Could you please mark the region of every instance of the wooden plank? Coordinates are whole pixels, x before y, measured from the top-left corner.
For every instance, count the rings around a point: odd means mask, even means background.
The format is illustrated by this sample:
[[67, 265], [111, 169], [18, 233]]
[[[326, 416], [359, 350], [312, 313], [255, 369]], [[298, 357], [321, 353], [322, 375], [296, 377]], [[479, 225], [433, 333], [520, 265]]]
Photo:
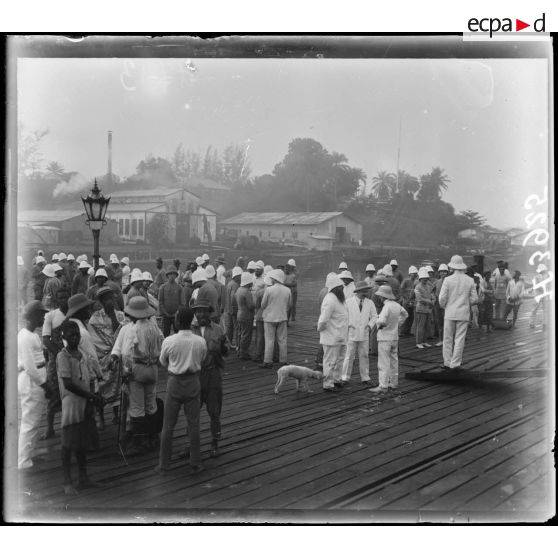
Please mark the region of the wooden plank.
[[460, 369], [456, 371], [448, 370], [449, 371], [427, 372], [420, 371], [416, 372], [407, 372], [405, 375], [406, 378], [423, 381], [444, 382], [452, 382], [457, 381], [459, 382], [471, 380], [491, 380], [497, 378], [512, 378], [535, 377], [549, 377], [550, 371], [548, 368], [535, 368], [531, 369], [495, 370], [480, 370]]

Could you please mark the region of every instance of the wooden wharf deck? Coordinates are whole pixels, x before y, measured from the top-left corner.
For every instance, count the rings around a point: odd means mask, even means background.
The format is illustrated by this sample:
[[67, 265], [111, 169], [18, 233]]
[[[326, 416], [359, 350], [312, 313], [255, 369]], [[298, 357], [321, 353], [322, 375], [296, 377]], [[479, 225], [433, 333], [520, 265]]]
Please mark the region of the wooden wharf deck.
[[[360, 382], [356, 362], [350, 384], [336, 395], [322, 391], [319, 382], [310, 383], [314, 393], [298, 394], [288, 381], [275, 396], [276, 367], [271, 371], [229, 355], [224, 378], [223, 436], [219, 458], [209, 459], [209, 427], [207, 413], [202, 409], [202, 452], [206, 470], [195, 477], [176, 455], [186, 444], [185, 421], [181, 418], [174, 435], [174, 458], [169, 475], [159, 476], [152, 471], [157, 462], [157, 452], [142, 454], [125, 465], [116, 448], [116, 426], [110, 425], [101, 434], [101, 449], [89, 454], [89, 475], [104, 485], [72, 497], [63, 495], [59, 437], [40, 443], [45, 461], [34, 475], [14, 475], [19, 480], [11, 486], [17, 503], [16, 516], [27, 521], [126, 522], [425, 522], [491, 522], [544, 521], [554, 515], [555, 474], [553, 467], [554, 372], [551, 368], [549, 338], [540, 328], [530, 329], [526, 319], [533, 302], [525, 301], [516, 329], [485, 334], [469, 330], [463, 364], [475, 374], [441, 382], [412, 379], [404, 375], [440, 369], [442, 348], [416, 349], [413, 337], [400, 338], [400, 387], [396, 392], [374, 396]], [[301, 282], [297, 321], [288, 329], [289, 362], [312, 367], [318, 344], [316, 297], [318, 282]], [[167, 373], [160, 373], [158, 392], [164, 394]], [[371, 378], [377, 380], [376, 359], [371, 356]]]

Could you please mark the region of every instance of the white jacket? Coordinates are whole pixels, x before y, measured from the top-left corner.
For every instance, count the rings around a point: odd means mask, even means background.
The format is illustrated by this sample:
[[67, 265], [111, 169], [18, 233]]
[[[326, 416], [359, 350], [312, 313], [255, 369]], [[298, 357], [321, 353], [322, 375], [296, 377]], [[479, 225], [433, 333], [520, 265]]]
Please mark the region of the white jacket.
[[359, 307], [360, 300], [356, 295], [347, 300], [348, 320], [348, 341], [363, 341], [369, 336], [370, 332], [365, 329], [367, 325], [371, 330], [374, 326], [378, 318], [374, 303], [368, 298], [362, 299], [362, 312]]
[[445, 309], [444, 318], [448, 320], [463, 321], [469, 321], [470, 317], [470, 307], [478, 302], [478, 297], [476, 291], [474, 280], [463, 271], [459, 270], [455, 270], [453, 274], [447, 277], [444, 281], [441, 288], [439, 296], [439, 303], [441, 307]]
[[325, 296], [321, 306], [321, 311], [318, 322], [318, 330], [320, 333], [320, 344], [329, 346], [346, 344], [348, 335], [348, 313], [346, 304], [340, 302], [338, 298], [330, 292]]

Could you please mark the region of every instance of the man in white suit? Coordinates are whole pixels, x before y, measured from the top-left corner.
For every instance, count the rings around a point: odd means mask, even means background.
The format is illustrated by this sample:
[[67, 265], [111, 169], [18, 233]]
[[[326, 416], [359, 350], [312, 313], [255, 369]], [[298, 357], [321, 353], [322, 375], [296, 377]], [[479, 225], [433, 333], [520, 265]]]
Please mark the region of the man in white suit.
[[461, 364], [470, 315], [471, 305], [476, 304], [478, 300], [474, 280], [465, 274], [466, 266], [461, 256], [454, 254], [448, 266], [453, 269], [454, 273], [445, 279], [440, 290], [439, 299], [440, 307], [445, 309], [444, 320], [443, 354], [444, 364], [443, 369], [458, 369]]
[[354, 295], [347, 300], [348, 320], [349, 319], [347, 348], [343, 365], [341, 380], [344, 385], [349, 382], [352, 373], [353, 365], [356, 354], [358, 353], [360, 377], [362, 383], [366, 385], [370, 384], [369, 367], [369, 341], [370, 333], [377, 320], [377, 313], [374, 303], [367, 296], [370, 289], [369, 284], [365, 281], [361, 281], [355, 285]]

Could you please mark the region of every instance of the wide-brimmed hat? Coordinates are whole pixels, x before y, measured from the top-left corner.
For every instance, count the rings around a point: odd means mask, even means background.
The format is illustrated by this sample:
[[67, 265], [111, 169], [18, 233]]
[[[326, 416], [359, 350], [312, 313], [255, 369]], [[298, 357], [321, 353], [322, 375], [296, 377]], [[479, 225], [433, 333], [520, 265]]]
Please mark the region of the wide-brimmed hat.
[[449, 263], [449, 267], [453, 269], [462, 270], [467, 268], [467, 266], [464, 262], [462, 257], [458, 255], [453, 255]]
[[220, 264], [224, 264], [225, 262], [225, 258], [223, 256], [219, 256], [215, 258], [215, 262]]
[[82, 293], [77, 294], [72, 296], [68, 299], [68, 309], [66, 313], [66, 319], [72, 316], [80, 310], [84, 308], [88, 307], [94, 303], [93, 301], [89, 299], [86, 295]]
[[142, 296], [135, 296], [130, 298], [124, 310], [125, 313], [135, 318], [141, 319], [142, 318], [147, 318], [155, 314], [155, 310], [150, 306], [146, 298]]
[[432, 266], [428, 265], [426, 265], [425, 268], [428, 273], [434, 273], [434, 270]]
[[285, 274], [282, 270], [278, 269], [273, 269], [273, 270], [269, 272], [268, 276], [272, 279], [282, 284], [284, 283], [285, 279]]
[[368, 291], [370, 289], [370, 285], [364, 281], [359, 281], [359, 282], [355, 284], [354, 292], [364, 291]]
[[438, 270], [439, 271], [449, 271], [447, 264], [443, 263], [439, 265]]
[[64, 253], [62, 252], [58, 254], [58, 258], [59, 260], [63, 260], [67, 259], [67, 255]]
[[387, 281], [387, 277], [382, 273], [379, 274], [374, 277], [375, 284], [376, 283], [386, 282]]
[[264, 279], [264, 285], [266, 286], [270, 286], [273, 284], [272, 281], [271, 277], [269, 276], [269, 272], [265, 274]]
[[205, 271], [207, 278], [210, 279], [216, 276], [216, 272], [215, 267], [210, 264], [206, 266]]
[[255, 270], [256, 268], [256, 262], [252, 260], [247, 264], [246, 270]]
[[88, 269], [91, 267], [89, 263], [87, 261], [83, 260], [79, 263], [78, 269]]
[[102, 268], [99, 268], [95, 273], [95, 278], [100, 277], [104, 277], [108, 279], [108, 275], [106, 270]]
[[75, 259], [74, 255], [70, 253], [69, 255], [68, 253], [67, 260], [70, 261], [75, 261]]
[[382, 285], [376, 290], [375, 294], [384, 298], [392, 300], [395, 300], [395, 296], [393, 294], [391, 287], [388, 285]]
[[409, 275], [414, 274], [418, 274], [418, 268], [417, 270], [416, 266], [410, 266], [408, 272]]
[[243, 272], [242, 268], [238, 266], [237, 266], [232, 269], [231, 276], [233, 278], [239, 276], [241, 276]]
[[292, 267], [296, 267], [296, 263], [294, 259], [289, 259], [287, 263], [287, 265], [291, 266]]
[[427, 269], [423, 267], [423, 268], [420, 269], [418, 273], [418, 278], [421, 279], [428, 279], [429, 277], [429, 275]]
[[114, 257], [110, 257], [109, 260], [111, 264], [118, 264], [120, 263], [118, 258], [115, 255]]
[[140, 269], [136, 268], [134, 268], [131, 273], [130, 280], [130, 284], [141, 281], [144, 281], [143, 275]]
[[347, 262], [341, 262], [339, 265], [338, 269], [342, 270], [344, 269], [348, 269], [348, 267], [346, 263]]
[[53, 269], [55, 273], [59, 272], [60, 271], [64, 271], [64, 268], [58, 264], [56, 263], [54, 264], [52, 264]]
[[396, 259], [393, 259], [391, 260], [389, 265], [392, 266], [397, 266], [399, 265]]
[[263, 261], [262, 260], [258, 260], [255, 264], [257, 269], [262, 269], [262, 271], [265, 267], [265, 265]]
[[194, 284], [197, 282], [203, 281], [207, 281], [207, 275], [205, 269], [201, 268], [197, 268], [192, 274], [192, 284]]
[[59, 255], [56, 253], [52, 255], [51, 260], [53, 262], [55, 262], [59, 260]]
[[376, 269], [374, 265], [372, 264], [367, 264], [365, 271], [376, 271]]
[[53, 265], [54, 264], [46, 264], [42, 270], [42, 273], [48, 277], [51, 278], [55, 277], [55, 271]]
[[130, 260], [129, 257], [126, 256], [122, 258], [120, 263], [122, 263], [126, 265], [128, 265], [130, 264]]
[[42, 256], [41, 257], [40, 255], [35, 258], [35, 264], [44, 263], [46, 263], [46, 259]]
[[33, 300], [25, 305], [23, 309], [22, 318], [26, 319], [30, 318], [33, 314], [40, 312], [47, 313], [48, 309], [43, 305], [41, 301], [37, 300]]
[[176, 274], [174, 275], [178, 276], [178, 272], [177, 268], [173, 265], [169, 265], [167, 268], [166, 272], [165, 274], [167, 275], [172, 274]]
[[203, 260], [207, 262], [208, 261], [210, 261], [210, 256], [206, 253], [205, 253], [201, 256]]
[[264, 274], [267, 274], [274, 269], [273, 268], [271, 265], [265, 265], [264, 270]]
[[342, 279], [349, 279], [353, 281], [354, 281], [354, 279], [351, 272], [348, 270], [344, 270], [339, 274], [339, 278]]
[[111, 293], [114, 295], [115, 294], [114, 290], [110, 287], [106, 286], [103, 286], [97, 291], [96, 296], [99, 300], [106, 294]]
[[148, 271], [144, 271], [142, 274], [143, 280], [146, 281], [153, 282], [153, 278], [151, 273]]
[[206, 297], [202, 295], [203, 296], [198, 296], [191, 306], [191, 307], [194, 311], [197, 308], [206, 308], [211, 312], [215, 311], [214, 310], [210, 300]]
[[343, 282], [338, 275], [334, 275], [329, 277], [326, 281], [326, 287], [329, 293], [330, 292], [335, 288], [338, 287], [344, 287], [344, 283]]
[[252, 274], [248, 272], [243, 272], [241, 276], [241, 280], [240, 285], [242, 287], [252, 284], [254, 279]]
[[199, 257], [196, 257], [195, 262], [198, 266], [202, 266], [205, 262], [205, 261], [201, 256], [197, 256]]
[[117, 255], [115, 253], [111, 253], [109, 257], [109, 259], [116, 258], [117, 258]]

